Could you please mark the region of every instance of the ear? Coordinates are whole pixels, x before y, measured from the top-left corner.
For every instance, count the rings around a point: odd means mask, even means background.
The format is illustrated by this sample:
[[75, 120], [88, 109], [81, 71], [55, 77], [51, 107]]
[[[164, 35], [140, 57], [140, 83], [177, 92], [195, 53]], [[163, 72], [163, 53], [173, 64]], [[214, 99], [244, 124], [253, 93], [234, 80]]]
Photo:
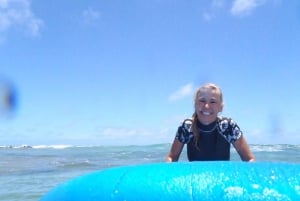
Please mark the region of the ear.
[[224, 111], [223, 110], [224, 105], [223, 102], [220, 106], [219, 111], [220, 112]]

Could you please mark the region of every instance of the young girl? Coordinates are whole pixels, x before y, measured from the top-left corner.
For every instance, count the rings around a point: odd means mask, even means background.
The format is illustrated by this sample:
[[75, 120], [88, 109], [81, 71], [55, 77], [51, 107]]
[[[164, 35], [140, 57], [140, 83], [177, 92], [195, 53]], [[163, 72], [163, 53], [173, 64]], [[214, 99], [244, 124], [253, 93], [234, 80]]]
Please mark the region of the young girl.
[[242, 132], [236, 123], [230, 118], [218, 116], [218, 113], [222, 111], [223, 107], [223, 98], [221, 89], [215, 84], [208, 83], [199, 88], [196, 93], [194, 105], [195, 111], [191, 119], [186, 119], [178, 129], [169, 154], [167, 156], [166, 161], [171, 162], [178, 161], [180, 155], [185, 144], [187, 144], [187, 153], [189, 161], [203, 161], [226, 160], [230, 160], [230, 145], [232, 144], [240, 156], [243, 161], [255, 161], [255, 157], [251, 152]]

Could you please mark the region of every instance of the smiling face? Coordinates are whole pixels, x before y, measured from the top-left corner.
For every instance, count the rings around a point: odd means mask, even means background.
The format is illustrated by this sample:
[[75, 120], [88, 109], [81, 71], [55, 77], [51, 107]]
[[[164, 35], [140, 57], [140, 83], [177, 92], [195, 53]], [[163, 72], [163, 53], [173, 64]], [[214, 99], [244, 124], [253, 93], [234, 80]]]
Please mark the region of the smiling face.
[[200, 88], [198, 90], [195, 97], [195, 111], [197, 115], [199, 121], [203, 124], [207, 125], [213, 122], [217, 119], [218, 113], [222, 111], [223, 107], [222, 93], [220, 88], [215, 85], [211, 84], [207, 84]]

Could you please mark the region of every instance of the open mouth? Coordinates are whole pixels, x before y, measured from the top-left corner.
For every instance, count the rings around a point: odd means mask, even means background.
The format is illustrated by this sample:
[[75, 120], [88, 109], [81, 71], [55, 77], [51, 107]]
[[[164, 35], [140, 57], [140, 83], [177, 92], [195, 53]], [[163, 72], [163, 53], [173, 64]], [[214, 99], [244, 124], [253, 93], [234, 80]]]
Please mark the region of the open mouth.
[[212, 112], [207, 112], [201, 111], [201, 114], [206, 116], [211, 115], [214, 113]]

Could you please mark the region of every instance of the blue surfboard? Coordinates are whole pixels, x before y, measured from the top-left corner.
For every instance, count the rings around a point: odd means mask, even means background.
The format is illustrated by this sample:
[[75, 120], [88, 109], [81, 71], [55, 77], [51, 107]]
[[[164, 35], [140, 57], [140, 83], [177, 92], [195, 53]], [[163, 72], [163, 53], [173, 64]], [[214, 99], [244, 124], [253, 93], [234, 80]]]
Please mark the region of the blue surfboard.
[[159, 163], [117, 167], [107, 169], [95, 172], [78, 177], [57, 186], [41, 198], [41, 201], [146, 201], [197, 201], [208, 200], [213, 201], [228, 200], [249, 200], [253, 201], [262, 200], [281, 200], [300, 200], [300, 164], [283, 163], [273, 162], [255, 162], [251, 163], [243, 162], [179, 162], [177, 163]]

